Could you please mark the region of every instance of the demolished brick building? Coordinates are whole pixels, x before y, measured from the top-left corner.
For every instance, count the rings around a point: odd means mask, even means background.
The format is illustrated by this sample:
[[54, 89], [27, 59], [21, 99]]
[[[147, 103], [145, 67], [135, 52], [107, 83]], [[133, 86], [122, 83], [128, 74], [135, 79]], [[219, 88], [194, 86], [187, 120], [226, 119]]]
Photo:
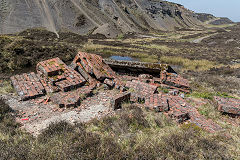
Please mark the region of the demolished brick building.
[[[114, 109], [121, 108], [122, 101], [126, 101], [139, 102], [145, 107], [159, 112], [163, 112], [180, 123], [188, 120], [193, 123], [212, 132], [220, 129], [221, 128], [210, 120], [206, 120], [203, 116], [199, 114], [196, 108], [187, 103], [185, 99], [180, 96], [176, 93], [181, 92], [189, 93], [191, 90], [188, 81], [176, 73], [170, 66], [162, 64], [154, 63], [119, 61], [104, 59], [100, 55], [79, 52], [74, 59], [72, 63], [68, 66], [58, 58], [51, 59], [38, 63], [36, 69], [38, 73], [31, 73], [12, 76], [11, 80], [14, 87], [21, 100], [25, 101], [31, 99], [35, 99], [42, 96], [48, 96], [51, 101], [61, 107], [76, 107], [80, 106], [82, 100], [87, 97], [92, 95], [93, 90], [101, 85], [106, 85], [110, 89], [114, 88], [119, 90], [119, 95], [112, 95], [111, 103]], [[173, 91], [174, 94], [168, 94], [161, 92], [161, 88], [167, 88]]]

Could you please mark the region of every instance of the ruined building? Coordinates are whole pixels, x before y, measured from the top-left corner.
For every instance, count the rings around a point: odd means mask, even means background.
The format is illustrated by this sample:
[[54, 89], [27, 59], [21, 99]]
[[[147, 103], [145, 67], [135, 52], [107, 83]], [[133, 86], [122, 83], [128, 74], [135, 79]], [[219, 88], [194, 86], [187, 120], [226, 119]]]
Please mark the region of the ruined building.
[[[163, 112], [180, 123], [185, 121], [189, 121], [212, 132], [219, 130], [221, 128], [211, 120], [206, 120], [204, 116], [200, 115], [197, 109], [186, 102], [182, 93], [189, 93], [191, 90], [188, 81], [176, 73], [169, 65], [154, 63], [133, 62], [125, 61], [119, 61], [104, 59], [100, 55], [79, 52], [74, 59], [72, 63], [68, 66], [58, 58], [51, 59], [38, 63], [36, 67], [37, 73], [31, 73], [12, 76], [11, 80], [14, 87], [21, 100], [25, 101], [43, 96], [47, 96], [50, 101], [62, 108], [79, 107], [84, 99], [93, 95], [93, 90], [104, 84], [109, 89], [118, 89], [120, 94], [112, 95], [111, 103], [114, 110], [120, 108], [123, 101], [129, 101], [138, 103], [143, 107], [159, 112]], [[239, 113], [239, 106], [235, 108], [234, 113]], [[169, 89], [169, 93], [161, 92], [165, 88]], [[224, 106], [219, 109], [225, 111]], [[220, 101], [217, 97], [215, 101]]]

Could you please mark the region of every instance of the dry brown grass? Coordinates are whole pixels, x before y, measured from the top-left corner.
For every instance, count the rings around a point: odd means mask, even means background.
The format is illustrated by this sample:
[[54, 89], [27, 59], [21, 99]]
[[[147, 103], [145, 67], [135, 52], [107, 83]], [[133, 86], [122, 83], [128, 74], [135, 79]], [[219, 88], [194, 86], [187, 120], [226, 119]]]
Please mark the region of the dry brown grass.
[[4, 80], [0, 80], [0, 94], [14, 93], [12, 92], [14, 92], [14, 88], [12, 86], [10, 81]]
[[230, 66], [232, 69], [236, 69], [240, 68], [240, 64], [239, 63], [235, 63], [237, 64], [234, 64]]
[[202, 71], [209, 70], [211, 68], [216, 67], [220, 67], [220, 65], [217, 65], [217, 63], [206, 60], [191, 60], [186, 58], [171, 56], [172, 57], [166, 56], [162, 56], [160, 59], [160, 61], [166, 63], [176, 65], [183, 66], [183, 69], [187, 70], [198, 71]]
[[144, 51], [141, 49], [135, 48], [123, 47], [125, 46], [121, 47], [115, 46], [106, 45], [102, 45], [96, 44], [88, 43], [83, 46], [83, 50], [85, 50], [87, 52], [99, 52], [99, 49], [106, 50], [110, 50], [115, 49], [120, 50], [122, 49], [134, 51]]

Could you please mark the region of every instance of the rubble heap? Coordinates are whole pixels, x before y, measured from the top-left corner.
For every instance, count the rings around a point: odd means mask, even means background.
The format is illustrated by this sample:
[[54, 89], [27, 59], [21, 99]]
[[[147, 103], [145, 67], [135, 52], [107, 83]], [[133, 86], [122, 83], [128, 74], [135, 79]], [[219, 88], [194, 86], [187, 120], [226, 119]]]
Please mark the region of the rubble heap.
[[58, 58], [53, 58], [55, 59], [51, 59], [38, 63], [37, 66], [37, 72], [39, 76], [40, 74], [42, 84], [43, 84], [45, 88], [47, 93], [51, 93], [56, 92], [60, 90], [64, 92], [66, 92], [80, 87], [84, 85], [86, 82], [85, 78], [81, 77], [83, 76], [77, 72], [70, 67], [69, 67], [63, 62]]
[[[198, 113], [197, 109], [186, 102], [184, 98], [178, 95], [179, 92], [183, 92], [187, 93], [191, 91], [188, 81], [177, 74], [170, 66], [156, 63], [128, 62], [122, 61], [104, 60], [100, 55], [79, 52], [74, 59], [72, 63], [68, 66], [58, 58], [51, 59], [38, 63], [36, 69], [38, 73], [33, 73], [18, 75], [11, 77], [12, 83], [22, 101], [23, 100], [35, 99], [41, 96], [47, 95], [52, 102], [60, 107], [78, 107], [85, 98], [91, 96], [94, 89], [104, 84], [109, 89], [118, 89], [119, 94], [115, 95], [112, 95], [110, 105], [111, 103], [113, 109], [117, 109], [121, 108], [121, 103], [128, 101], [137, 102], [141, 105], [159, 112], [163, 112], [180, 123], [188, 120], [210, 131], [214, 131], [219, 130], [220, 127], [215, 124], [210, 120], [207, 120]], [[161, 92], [161, 88], [169, 88], [171, 94], [165, 94]], [[125, 69], [125, 74], [122, 73]]]
[[41, 82], [40, 79], [39, 75], [36, 74], [32, 72], [27, 74], [25, 73], [21, 75], [17, 75], [10, 78], [13, 85], [18, 95], [20, 96], [21, 100], [27, 100], [32, 99], [45, 95], [46, 91], [46, 89]]
[[225, 98], [216, 96], [215, 95], [214, 100], [217, 105], [219, 111], [225, 113], [236, 115], [240, 116], [240, 99], [230, 98]]

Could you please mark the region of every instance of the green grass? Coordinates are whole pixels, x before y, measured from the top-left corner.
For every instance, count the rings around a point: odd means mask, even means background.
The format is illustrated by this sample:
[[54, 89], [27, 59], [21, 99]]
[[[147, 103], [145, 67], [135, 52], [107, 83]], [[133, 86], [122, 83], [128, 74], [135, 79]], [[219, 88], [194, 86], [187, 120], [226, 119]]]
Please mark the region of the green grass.
[[206, 27], [209, 28], [224, 28], [234, 26], [237, 24], [229, 24], [217, 25], [207, 24]]
[[220, 118], [221, 113], [212, 105], [208, 103], [204, 105], [203, 105], [198, 108], [199, 113], [205, 116], [206, 118], [215, 120]]
[[117, 39], [122, 40], [124, 39], [124, 34], [119, 34], [117, 37]]
[[171, 48], [165, 45], [160, 45], [153, 44], [149, 45], [143, 45], [143, 47], [151, 49], [155, 49], [164, 53], [172, 52], [176, 50], [176, 49]]
[[187, 95], [188, 96], [198, 98], [202, 98], [206, 99], [213, 100], [214, 95], [215, 96], [218, 96], [226, 98], [237, 98], [233, 96], [232, 96], [227, 93], [223, 92], [216, 92], [200, 91], [193, 91], [192, 93]]
[[214, 96], [214, 93], [208, 92], [197, 92], [195, 91], [190, 94], [191, 97], [200, 98], [208, 99], [212, 100]]

